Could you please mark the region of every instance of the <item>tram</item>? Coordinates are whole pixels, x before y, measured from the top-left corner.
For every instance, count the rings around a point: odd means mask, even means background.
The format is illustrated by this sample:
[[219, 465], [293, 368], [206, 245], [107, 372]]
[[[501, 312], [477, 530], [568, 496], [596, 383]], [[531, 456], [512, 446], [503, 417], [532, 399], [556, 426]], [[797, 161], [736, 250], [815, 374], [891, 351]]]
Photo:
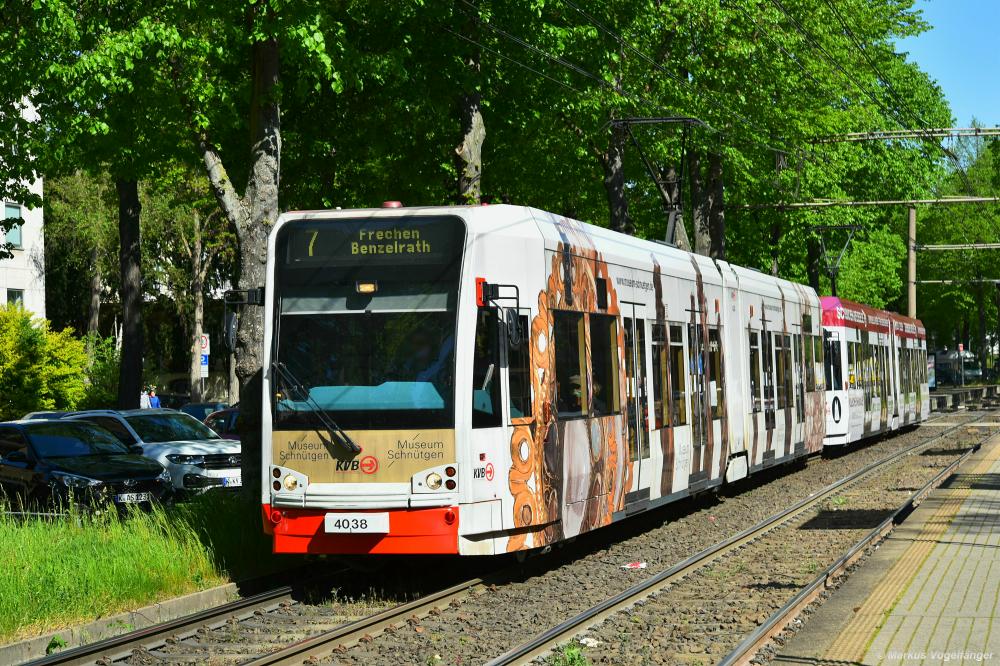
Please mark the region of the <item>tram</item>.
[[843, 445], [914, 424], [927, 418], [930, 410], [930, 402], [927, 369], [926, 331], [920, 321], [834, 297], [822, 297], [824, 338], [826, 347], [827, 415], [825, 446]]
[[[840, 378], [826, 361], [832, 338], [824, 333], [824, 305], [812, 288], [528, 207], [500, 205], [477, 207], [392, 208], [284, 213], [269, 236], [265, 293], [262, 511], [276, 553], [493, 555], [541, 548], [822, 449], [831, 422], [828, 384]], [[902, 407], [896, 424], [923, 413]], [[845, 328], [838, 341], [855, 340]], [[840, 417], [853, 424], [853, 410]]]

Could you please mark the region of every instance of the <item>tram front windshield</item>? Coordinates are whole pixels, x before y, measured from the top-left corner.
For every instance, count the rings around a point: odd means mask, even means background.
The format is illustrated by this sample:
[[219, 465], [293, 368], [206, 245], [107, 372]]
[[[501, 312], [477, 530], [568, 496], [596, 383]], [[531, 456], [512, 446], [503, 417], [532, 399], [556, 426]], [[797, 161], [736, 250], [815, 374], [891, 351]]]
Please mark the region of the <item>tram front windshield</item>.
[[456, 305], [464, 235], [464, 224], [457, 217], [407, 217], [296, 221], [283, 226], [277, 237], [273, 359], [286, 373], [272, 373], [274, 422], [277, 429], [309, 429], [317, 426], [314, 410], [322, 410], [344, 430], [415, 428], [446, 428], [454, 426]]

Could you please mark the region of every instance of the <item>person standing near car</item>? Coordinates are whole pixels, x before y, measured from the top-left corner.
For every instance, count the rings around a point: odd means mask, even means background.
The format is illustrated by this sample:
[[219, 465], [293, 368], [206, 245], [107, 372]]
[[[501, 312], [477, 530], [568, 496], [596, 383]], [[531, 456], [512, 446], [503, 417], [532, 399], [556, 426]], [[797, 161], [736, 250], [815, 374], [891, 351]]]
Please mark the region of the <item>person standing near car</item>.
[[151, 386], [149, 390], [149, 408], [160, 408], [161, 404], [160, 400], [155, 391], [155, 387]]
[[150, 395], [148, 389], [144, 388], [141, 393], [140, 397], [140, 401], [139, 405], [140, 409], [149, 409], [151, 405]]

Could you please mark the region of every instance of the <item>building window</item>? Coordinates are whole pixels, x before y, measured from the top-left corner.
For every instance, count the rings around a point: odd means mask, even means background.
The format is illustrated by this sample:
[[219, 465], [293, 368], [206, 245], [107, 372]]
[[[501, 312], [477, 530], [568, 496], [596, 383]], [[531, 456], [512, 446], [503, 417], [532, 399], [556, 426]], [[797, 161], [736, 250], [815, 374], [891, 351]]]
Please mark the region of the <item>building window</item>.
[[8, 305], [18, 305], [23, 307], [24, 291], [19, 289], [7, 289], [6, 294], [6, 301]]
[[[21, 223], [20, 221], [6, 231], [5, 239], [13, 248], [18, 249], [22, 248], [22, 240]], [[11, 219], [22, 220], [21, 207], [15, 204], [5, 204], [5, 219]]]

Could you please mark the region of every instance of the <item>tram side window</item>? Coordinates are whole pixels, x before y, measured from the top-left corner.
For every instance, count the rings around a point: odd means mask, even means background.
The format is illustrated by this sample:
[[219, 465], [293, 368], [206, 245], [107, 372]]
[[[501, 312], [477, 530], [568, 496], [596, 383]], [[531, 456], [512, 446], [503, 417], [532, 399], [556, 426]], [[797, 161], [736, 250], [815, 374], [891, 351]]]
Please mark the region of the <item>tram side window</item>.
[[846, 343], [848, 355], [848, 365], [847, 363], [848, 370], [849, 386], [852, 390], [856, 386], [855, 359], [855, 344], [849, 341]]
[[811, 336], [814, 350], [814, 371], [815, 385], [814, 390], [820, 391], [825, 390], [824, 377], [824, 373], [825, 367], [823, 338], [819, 335]]
[[483, 308], [478, 311], [477, 318], [473, 369], [472, 404], [472, 428], [498, 427], [501, 423], [501, 405], [499, 389], [500, 379], [497, 311], [492, 308]]
[[557, 410], [560, 418], [570, 418], [586, 416], [589, 410], [587, 400], [585, 362], [585, 331], [583, 314], [569, 311], [553, 311], [553, 342], [555, 349], [557, 392]]
[[[613, 316], [590, 314], [591, 356], [593, 390], [592, 411], [596, 417], [620, 412], [618, 358], [618, 337], [617, 318]], [[644, 338], [637, 335], [637, 342], [640, 346], [640, 363], [644, 364]], [[643, 321], [639, 320], [637, 324], [642, 327]]]
[[758, 331], [749, 331], [749, 365], [750, 389], [752, 397], [752, 411], [756, 413], [761, 411], [760, 377], [760, 359], [759, 336]]
[[668, 421], [667, 408], [669, 404], [669, 398], [667, 394], [668, 352], [668, 343], [666, 337], [666, 326], [662, 324], [652, 323], [652, 338], [651, 342], [652, 356], [652, 384], [654, 407], [654, 430], [662, 429]]
[[530, 366], [530, 334], [527, 315], [519, 315], [518, 324], [521, 330], [521, 344], [508, 347], [509, 387], [509, 405], [511, 418], [531, 417], [532, 413]]
[[786, 385], [784, 381], [786, 358], [783, 341], [783, 336], [779, 334], [774, 334], [773, 340], [773, 344], [775, 359], [775, 381], [777, 402], [776, 409], [785, 409], [787, 398], [786, 391]]
[[824, 332], [824, 339], [826, 343], [826, 352], [824, 357], [824, 361], [826, 374], [826, 383], [830, 390], [841, 390], [843, 385], [841, 359], [841, 349], [839, 339], [834, 339], [830, 332]]
[[807, 392], [814, 392], [816, 389], [816, 382], [813, 335], [805, 334], [802, 338], [804, 346], [805, 366], [805, 387]]
[[784, 381], [786, 401], [791, 404], [793, 400], [792, 375], [792, 338], [788, 335], [783, 335], [784, 355]]
[[670, 353], [669, 358], [672, 395], [671, 396], [671, 425], [679, 426], [687, 423], [685, 383], [685, 367], [683, 340], [683, 327], [679, 325], [670, 325], [669, 330], [669, 339]]
[[722, 372], [720, 331], [718, 327], [709, 327], [708, 336], [708, 353], [710, 392], [714, 418], [720, 418], [725, 412], [725, 402], [724, 377]]

